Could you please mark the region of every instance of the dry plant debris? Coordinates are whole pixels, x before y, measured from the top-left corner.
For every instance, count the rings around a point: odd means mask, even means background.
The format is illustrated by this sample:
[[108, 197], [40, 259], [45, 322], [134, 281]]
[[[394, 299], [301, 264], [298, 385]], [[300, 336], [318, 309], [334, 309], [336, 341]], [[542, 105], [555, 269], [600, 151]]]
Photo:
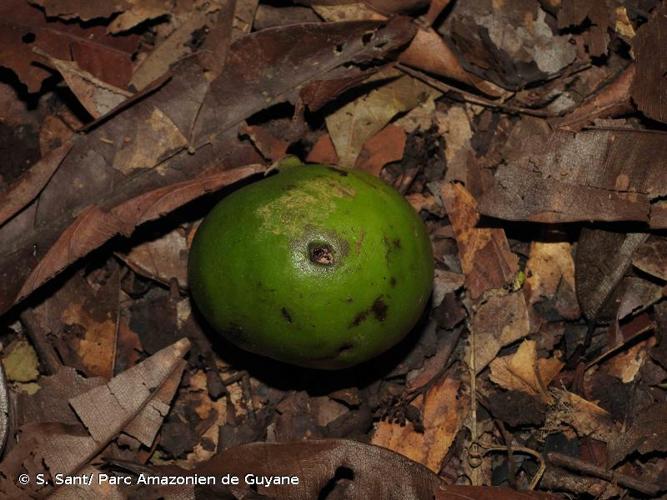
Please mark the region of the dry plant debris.
[[[418, 499], [663, 498], [667, 492], [667, 169], [666, 1], [656, 0], [539, 0], [452, 2], [448, 0], [230, 0], [4, 0], [0, 6], [0, 376], [0, 495], [4, 498], [353, 498]], [[365, 170], [394, 186], [424, 219], [430, 233], [436, 268], [431, 305], [414, 331], [394, 349], [365, 365], [334, 373], [294, 368], [240, 351], [212, 334], [188, 296], [187, 254], [200, 221], [216, 202], [240, 185], [271, 175], [272, 164], [290, 153], [303, 160]], [[195, 475], [240, 478], [239, 484], [166, 484]], [[90, 478], [91, 484], [56, 484], [57, 475]], [[137, 484], [141, 476], [159, 479], [153, 486]]]

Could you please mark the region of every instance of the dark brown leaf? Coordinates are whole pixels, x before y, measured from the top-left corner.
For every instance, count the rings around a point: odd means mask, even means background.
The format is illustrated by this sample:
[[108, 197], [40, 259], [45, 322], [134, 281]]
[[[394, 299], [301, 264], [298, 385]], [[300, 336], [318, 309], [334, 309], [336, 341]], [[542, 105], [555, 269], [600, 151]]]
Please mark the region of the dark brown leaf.
[[653, 13], [653, 17], [637, 31], [637, 34], [633, 41], [633, 47], [636, 57], [637, 64], [636, 76], [631, 90], [632, 96], [639, 109], [648, 117], [663, 122], [667, 122], [667, 104], [663, 98], [667, 90], [667, 83], [664, 78], [667, 71], [667, 58], [662, 51], [656, 51], [656, 47], [664, 46], [667, 42], [667, 5], [660, 3], [658, 7]]
[[[581, 307], [585, 315], [591, 319], [596, 319], [603, 310], [623, 276], [630, 267], [632, 256], [637, 247], [645, 241], [648, 235], [644, 233], [632, 233], [626, 234], [594, 229], [583, 228], [581, 232], [577, 248], [575, 260], [575, 279], [577, 295]], [[610, 313], [615, 316], [616, 311]]]
[[137, 48], [139, 40], [138, 35], [115, 37], [108, 34], [103, 26], [97, 26], [82, 28], [78, 24], [48, 21], [41, 10], [28, 4], [26, 0], [4, 0], [0, 6], [0, 64], [13, 70], [27, 86], [31, 93], [40, 90], [41, 82], [52, 73], [31, 63], [40, 59], [31, 49], [37, 47], [52, 56], [61, 59], [76, 61], [80, 68], [96, 76], [101, 80], [121, 88], [125, 87], [129, 81], [132, 73], [132, 54]]
[[510, 220], [525, 220], [550, 223], [580, 221], [640, 221], [661, 228], [661, 222], [653, 217], [651, 201], [667, 194], [667, 178], [664, 174], [663, 158], [667, 157], [667, 143], [663, 134], [629, 130], [625, 131], [595, 130], [572, 134], [565, 132], [549, 133], [545, 127], [525, 124], [533, 129], [529, 133], [518, 126], [508, 144], [506, 163], [499, 165], [479, 198], [479, 207], [482, 214]]

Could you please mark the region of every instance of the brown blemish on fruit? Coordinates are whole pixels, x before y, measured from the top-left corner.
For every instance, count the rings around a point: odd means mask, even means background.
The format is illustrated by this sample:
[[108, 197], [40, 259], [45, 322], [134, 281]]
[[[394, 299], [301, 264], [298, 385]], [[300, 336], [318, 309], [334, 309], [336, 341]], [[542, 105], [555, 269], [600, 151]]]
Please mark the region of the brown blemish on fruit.
[[371, 307], [358, 313], [348, 328], [352, 328], [360, 325], [364, 321], [368, 318], [369, 314], [373, 314], [376, 319], [381, 322], [385, 320], [386, 318], [388, 307], [384, 301], [382, 296], [379, 296], [374, 302]]
[[291, 316], [289, 312], [286, 307], [282, 307], [281, 309], [281, 313], [287, 322], [292, 323], [293, 321]]
[[397, 281], [396, 278], [392, 276], [390, 279], [390, 285], [392, 288], [396, 286]]
[[358, 238], [355, 244], [355, 250], [356, 256], [360, 254], [361, 247], [365, 237], [365, 230], [362, 229]]
[[353, 344], [349, 342], [346, 342], [339, 347], [338, 351], [338, 355], [341, 355], [348, 351], [349, 351], [353, 348]]
[[380, 295], [374, 302], [371, 309], [374, 315], [378, 321], [384, 321], [388, 308], [383, 299]]
[[401, 250], [401, 241], [397, 238], [391, 239], [386, 236], [383, 238], [385, 249], [385, 260], [390, 261], [392, 257], [394, 252]]
[[365, 320], [368, 316], [368, 310], [364, 310], [357, 314], [351, 324], [349, 328], [355, 327], [357, 326]]

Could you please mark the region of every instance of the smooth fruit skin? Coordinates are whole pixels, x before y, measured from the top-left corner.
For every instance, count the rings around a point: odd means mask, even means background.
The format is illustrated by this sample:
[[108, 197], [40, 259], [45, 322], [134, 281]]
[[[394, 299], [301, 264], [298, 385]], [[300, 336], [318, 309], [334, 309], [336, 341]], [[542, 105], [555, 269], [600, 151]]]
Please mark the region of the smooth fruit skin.
[[194, 238], [189, 259], [189, 282], [194, 300], [207, 321], [230, 341], [243, 349], [296, 365], [325, 369], [340, 369], [368, 360], [393, 346], [407, 334], [419, 319], [431, 293], [433, 273], [432, 249], [424, 224], [417, 214], [400, 194], [380, 180], [362, 171], [346, 170], [320, 165], [286, 164], [274, 175], [242, 188], [223, 199], [204, 220]]

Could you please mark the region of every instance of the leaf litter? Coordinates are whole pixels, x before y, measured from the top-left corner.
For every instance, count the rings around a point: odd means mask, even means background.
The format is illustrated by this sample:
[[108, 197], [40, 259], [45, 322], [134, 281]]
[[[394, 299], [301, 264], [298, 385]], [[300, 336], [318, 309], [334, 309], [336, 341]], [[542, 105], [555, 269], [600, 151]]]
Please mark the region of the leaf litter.
[[[459, 2], [410, 0], [264, 2], [13, 0], [2, 3], [0, 150], [7, 161], [0, 168], [0, 320], [3, 404], [0, 429], [9, 437], [0, 466], [0, 489], [7, 498], [28, 496], [130, 498], [150, 493], [141, 485], [19, 485], [18, 475], [164, 476], [215, 475], [299, 476], [299, 484], [154, 486], [150, 495], [185, 498], [452, 498], [661, 497], [665, 492], [667, 281], [664, 74], [664, 3], [594, 1]], [[187, 251], [200, 221], [216, 201], [242, 184], [256, 181], [285, 155], [368, 171], [397, 188], [424, 219], [432, 240], [436, 269], [430, 311], [406, 340], [373, 362], [339, 373], [310, 372], [253, 356], [217, 339], [188, 299]]]

